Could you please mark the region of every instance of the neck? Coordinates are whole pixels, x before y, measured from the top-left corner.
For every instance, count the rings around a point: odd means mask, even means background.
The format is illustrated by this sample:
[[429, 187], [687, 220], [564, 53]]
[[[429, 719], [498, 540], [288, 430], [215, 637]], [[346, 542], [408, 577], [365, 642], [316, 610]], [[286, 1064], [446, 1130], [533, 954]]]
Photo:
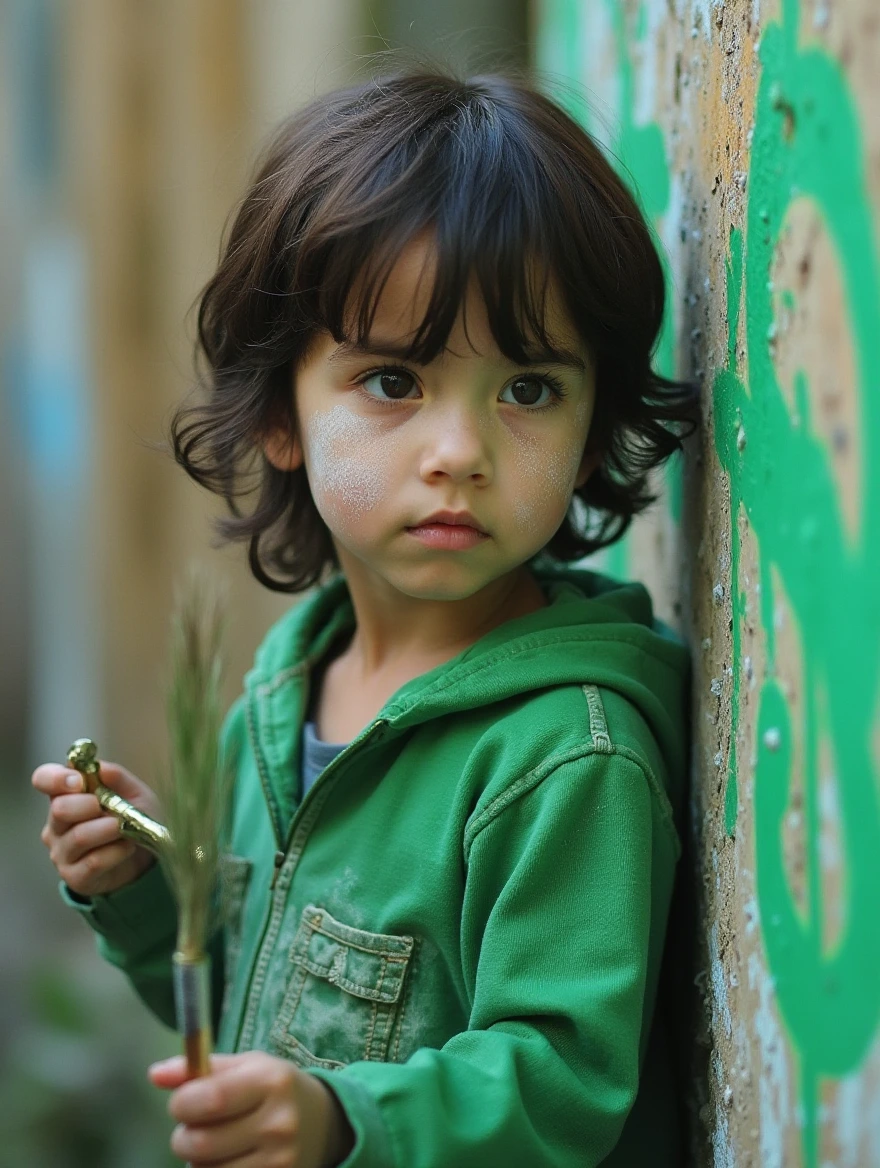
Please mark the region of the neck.
[[345, 548], [338, 548], [339, 560], [348, 584], [356, 619], [356, 630], [344, 656], [349, 667], [364, 680], [399, 670], [423, 672], [452, 658], [501, 624], [545, 607], [546, 600], [531, 572], [524, 566], [490, 584], [470, 597], [454, 601], [431, 600], [409, 597], [365, 570], [361, 562], [348, 555]]

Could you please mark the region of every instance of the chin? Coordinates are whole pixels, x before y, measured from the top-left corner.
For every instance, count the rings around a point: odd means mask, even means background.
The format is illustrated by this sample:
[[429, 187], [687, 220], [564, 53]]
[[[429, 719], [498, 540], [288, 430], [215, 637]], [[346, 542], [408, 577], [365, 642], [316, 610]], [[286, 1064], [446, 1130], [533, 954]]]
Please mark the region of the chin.
[[464, 600], [478, 592], [487, 582], [464, 584], [458, 582], [437, 580], [425, 581], [385, 576], [386, 581], [400, 593], [413, 599], [450, 602]]
[[488, 573], [452, 563], [443, 564], [435, 563], [428, 565], [408, 565], [397, 570], [385, 571], [375, 569], [390, 585], [403, 595], [419, 600], [451, 602], [465, 600], [475, 595], [501, 577], [519, 568], [519, 563]]

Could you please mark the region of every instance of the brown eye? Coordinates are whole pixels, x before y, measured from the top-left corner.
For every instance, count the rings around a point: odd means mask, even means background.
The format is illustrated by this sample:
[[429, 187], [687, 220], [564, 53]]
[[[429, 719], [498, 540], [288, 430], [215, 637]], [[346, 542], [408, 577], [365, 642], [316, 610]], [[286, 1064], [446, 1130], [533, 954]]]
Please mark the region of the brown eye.
[[[502, 392], [501, 400], [510, 401], [511, 398], [505, 398], [503, 394], [510, 393], [514, 404], [525, 406], [545, 405], [552, 397], [547, 385], [539, 379], [522, 377], [514, 380]], [[548, 397], [541, 397], [546, 393]]]
[[373, 373], [362, 380], [361, 384], [367, 393], [378, 400], [400, 400], [406, 398], [414, 386], [413, 377], [403, 370], [392, 370]]

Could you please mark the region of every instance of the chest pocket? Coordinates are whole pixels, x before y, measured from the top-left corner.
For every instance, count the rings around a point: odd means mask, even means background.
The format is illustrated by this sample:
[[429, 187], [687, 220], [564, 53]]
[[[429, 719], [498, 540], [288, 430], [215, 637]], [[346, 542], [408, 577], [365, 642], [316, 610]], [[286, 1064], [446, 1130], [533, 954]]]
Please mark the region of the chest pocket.
[[335, 1068], [360, 1060], [388, 1061], [392, 1039], [399, 1035], [405, 979], [414, 945], [414, 937], [372, 933], [340, 923], [324, 909], [310, 904], [304, 909], [290, 952], [292, 971], [289, 984], [270, 1036], [271, 1047], [300, 1066]]

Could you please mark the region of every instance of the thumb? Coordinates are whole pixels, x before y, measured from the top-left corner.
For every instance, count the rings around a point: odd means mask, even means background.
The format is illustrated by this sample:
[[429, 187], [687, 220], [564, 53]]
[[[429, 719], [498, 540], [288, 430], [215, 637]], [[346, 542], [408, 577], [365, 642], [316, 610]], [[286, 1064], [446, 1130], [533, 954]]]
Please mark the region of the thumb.
[[[176, 1056], [154, 1063], [148, 1067], [148, 1077], [155, 1086], [165, 1089], [175, 1089], [192, 1078], [188, 1071], [186, 1059], [182, 1056]], [[228, 1055], [210, 1055], [210, 1073], [214, 1073], [223, 1069], [236, 1060], [236, 1056]]]

